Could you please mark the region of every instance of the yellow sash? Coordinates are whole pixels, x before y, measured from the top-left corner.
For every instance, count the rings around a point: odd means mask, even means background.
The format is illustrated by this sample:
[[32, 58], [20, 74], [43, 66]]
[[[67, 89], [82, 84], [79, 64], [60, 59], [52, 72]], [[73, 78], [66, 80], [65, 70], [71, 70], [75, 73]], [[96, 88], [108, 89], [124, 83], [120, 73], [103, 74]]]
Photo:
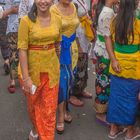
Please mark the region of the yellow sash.
[[85, 30], [85, 34], [89, 41], [92, 41], [94, 39], [94, 35], [91, 27], [92, 23], [92, 22], [88, 16], [86, 15], [82, 17], [81, 16], [80, 21], [82, 26]]

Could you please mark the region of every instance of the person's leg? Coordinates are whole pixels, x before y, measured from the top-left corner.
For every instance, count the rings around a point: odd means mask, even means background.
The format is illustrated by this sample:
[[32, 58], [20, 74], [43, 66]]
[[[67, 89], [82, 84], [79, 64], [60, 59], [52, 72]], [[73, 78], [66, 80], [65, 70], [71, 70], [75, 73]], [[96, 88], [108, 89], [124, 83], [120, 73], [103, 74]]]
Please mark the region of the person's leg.
[[74, 72], [74, 76], [73, 91], [73, 95], [78, 96], [80, 96], [84, 91], [87, 86], [88, 74], [88, 54], [86, 53], [79, 53], [78, 61], [77, 63], [76, 70]]
[[0, 43], [1, 53], [4, 60], [4, 68], [5, 74], [9, 74], [10, 70], [9, 69], [9, 53], [7, 39], [6, 33], [7, 23], [7, 18], [3, 19], [0, 19], [0, 27], [3, 27], [1, 28], [0, 29]]
[[56, 128], [58, 134], [59, 133], [60, 134], [64, 132], [64, 102], [63, 102], [59, 104], [58, 107], [58, 116]]
[[18, 56], [17, 41], [17, 33], [9, 33], [8, 36], [9, 53], [10, 70], [10, 84], [8, 88], [8, 90], [10, 93], [14, 93], [15, 91], [15, 79], [18, 77], [17, 74], [18, 76], [17, 72], [19, 59]]
[[93, 96], [89, 93], [84, 91], [87, 85], [88, 73], [88, 54], [86, 53], [80, 53], [78, 59], [77, 65], [76, 68], [75, 67], [73, 74], [74, 72], [74, 80], [72, 89], [72, 93], [70, 97], [70, 102], [72, 105], [79, 106], [79, 107], [84, 105], [83, 101], [82, 101], [76, 97], [87, 97], [91, 98]]
[[[29, 94], [29, 93], [26, 94], [28, 106], [28, 110], [31, 121], [35, 129], [34, 133], [35, 132], [37, 132], [38, 135], [40, 140], [54, 140], [55, 131], [56, 119], [56, 110], [58, 102], [58, 90], [59, 84], [55, 85], [55, 86], [50, 88], [49, 85], [49, 78], [47, 73], [42, 73], [41, 76], [41, 83], [39, 87], [38, 87], [34, 96]], [[38, 140], [36, 139], [35, 139], [33, 140]]]
[[[132, 139], [140, 137], [140, 128], [135, 127], [134, 125], [130, 125], [129, 127], [128, 125], [128, 131], [127, 131], [125, 139], [128, 140], [126, 139], [131, 139], [134, 138]], [[139, 111], [140, 113], [140, 102], [138, 105], [138, 111], [137, 115], [139, 116], [140, 115]], [[139, 102], [140, 100], [140, 80], [139, 83], [139, 87], [138, 85], [139, 89], [139, 93], [138, 96]]]
[[57, 128], [57, 133], [60, 134], [62, 134], [64, 131], [64, 127], [65, 115], [67, 111], [66, 109], [66, 105], [69, 98], [70, 81], [71, 80], [70, 71], [70, 67], [67, 65], [61, 65], [60, 68], [60, 82], [59, 86], [58, 101], [58, 117], [57, 126], [56, 130]]
[[[122, 78], [117, 76], [111, 75], [110, 94], [109, 102], [108, 106], [107, 117], [107, 121], [112, 124], [120, 125], [124, 126], [128, 126], [128, 132], [127, 130], [126, 140], [131, 138], [131, 136], [134, 137], [139, 136], [139, 129], [135, 129], [134, 127], [136, 120], [136, 115], [138, 107], [138, 102], [139, 104], [138, 98], [140, 83], [140, 81], [138, 80]], [[114, 128], [112, 125], [111, 129], [113, 133]], [[111, 131], [110, 132], [111, 134]]]
[[96, 76], [95, 87], [96, 91], [95, 104], [96, 116], [97, 122], [100, 122], [102, 124], [108, 125], [107, 121], [106, 120], [106, 115], [108, 100], [110, 92], [110, 84], [109, 67], [109, 63], [110, 63], [109, 59], [107, 59], [103, 57], [98, 57], [98, 59], [96, 69]]
[[68, 107], [68, 103], [65, 102], [64, 105], [64, 121], [67, 123], [71, 123], [72, 121], [72, 115], [71, 117], [70, 112]]

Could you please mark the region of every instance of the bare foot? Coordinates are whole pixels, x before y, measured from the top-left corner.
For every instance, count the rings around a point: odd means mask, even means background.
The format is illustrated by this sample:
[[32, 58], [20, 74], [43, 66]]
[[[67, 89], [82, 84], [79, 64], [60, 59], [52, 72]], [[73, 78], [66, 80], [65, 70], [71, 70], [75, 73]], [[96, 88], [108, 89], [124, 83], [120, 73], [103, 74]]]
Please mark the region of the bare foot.
[[72, 117], [67, 111], [64, 116], [64, 119], [66, 123], [71, 123], [72, 121]]

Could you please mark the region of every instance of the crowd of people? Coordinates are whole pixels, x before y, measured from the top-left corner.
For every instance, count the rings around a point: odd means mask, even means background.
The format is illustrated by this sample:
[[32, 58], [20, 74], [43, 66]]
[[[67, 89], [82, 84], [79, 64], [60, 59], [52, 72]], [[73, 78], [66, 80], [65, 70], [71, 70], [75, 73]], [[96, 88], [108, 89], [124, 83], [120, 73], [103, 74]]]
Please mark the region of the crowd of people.
[[[6, 75], [9, 75], [8, 92], [12, 94], [16, 93], [16, 79], [18, 79], [22, 90], [27, 100], [27, 106], [30, 120], [33, 126], [29, 134], [28, 140], [54, 140], [55, 130], [59, 134], [63, 134], [65, 129], [65, 123], [71, 123], [73, 119], [69, 105], [70, 104], [77, 107], [82, 107], [84, 103], [81, 98], [92, 99], [92, 94], [86, 91], [88, 76], [88, 62], [91, 61], [96, 68], [95, 93], [94, 107], [96, 112], [96, 121], [103, 125], [110, 126], [108, 137], [115, 140], [121, 134], [125, 134], [125, 140], [133, 140], [140, 137], [140, 128], [135, 126], [137, 114], [139, 113], [140, 99], [140, 4], [139, 0], [91, 0], [91, 7], [89, 8], [85, 0], [12, 0], [0, 0], [0, 46], [4, 62], [3, 67]], [[58, 110], [58, 117], [56, 121], [56, 110]]]

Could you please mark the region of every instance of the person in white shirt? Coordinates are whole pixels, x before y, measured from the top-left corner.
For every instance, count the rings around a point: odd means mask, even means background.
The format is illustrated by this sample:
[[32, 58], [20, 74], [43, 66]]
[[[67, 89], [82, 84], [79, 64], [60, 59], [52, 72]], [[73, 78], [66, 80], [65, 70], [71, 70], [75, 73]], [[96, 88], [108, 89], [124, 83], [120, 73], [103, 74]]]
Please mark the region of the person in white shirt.
[[7, 0], [6, 3], [6, 7], [9, 9], [13, 7], [17, 7], [17, 11], [14, 13], [9, 15], [7, 26], [7, 31], [6, 31], [8, 43], [9, 52], [9, 56], [10, 72], [10, 83], [8, 87], [9, 94], [10, 93], [15, 93], [16, 88], [15, 87], [15, 80], [17, 77], [17, 69], [19, 60], [18, 57], [17, 41], [18, 35], [18, 27], [19, 23], [18, 18], [18, 8], [20, 1], [21, 0]]
[[0, 27], [3, 27], [1, 28], [0, 29], [0, 47], [2, 56], [4, 61], [4, 65], [3, 66], [5, 74], [8, 75], [10, 71], [9, 66], [9, 52], [8, 45], [7, 41], [6, 32], [7, 25], [8, 15], [15, 13], [17, 11], [18, 7], [14, 6], [8, 9], [7, 10], [5, 3], [6, 5], [6, 0], [0, 0]]
[[108, 103], [110, 92], [110, 75], [109, 71], [110, 61], [109, 55], [106, 48], [107, 47], [106, 40], [107, 37], [110, 37], [111, 33], [110, 32], [110, 24], [112, 19], [115, 15], [114, 11], [112, 7], [120, 1], [116, 0], [106, 0], [104, 3], [104, 0], [98, 1], [97, 8], [95, 12], [95, 22], [97, 37], [95, 44], [94, 50], [94, 54], [96, 57], [96, 78], [95, 85], [96, 93], [95, 100], [94, 104], [96, 112], [96, 121], [102, 124], [107, 125], [108, 125], [108, 122], [106, 120], [106, 115]]

